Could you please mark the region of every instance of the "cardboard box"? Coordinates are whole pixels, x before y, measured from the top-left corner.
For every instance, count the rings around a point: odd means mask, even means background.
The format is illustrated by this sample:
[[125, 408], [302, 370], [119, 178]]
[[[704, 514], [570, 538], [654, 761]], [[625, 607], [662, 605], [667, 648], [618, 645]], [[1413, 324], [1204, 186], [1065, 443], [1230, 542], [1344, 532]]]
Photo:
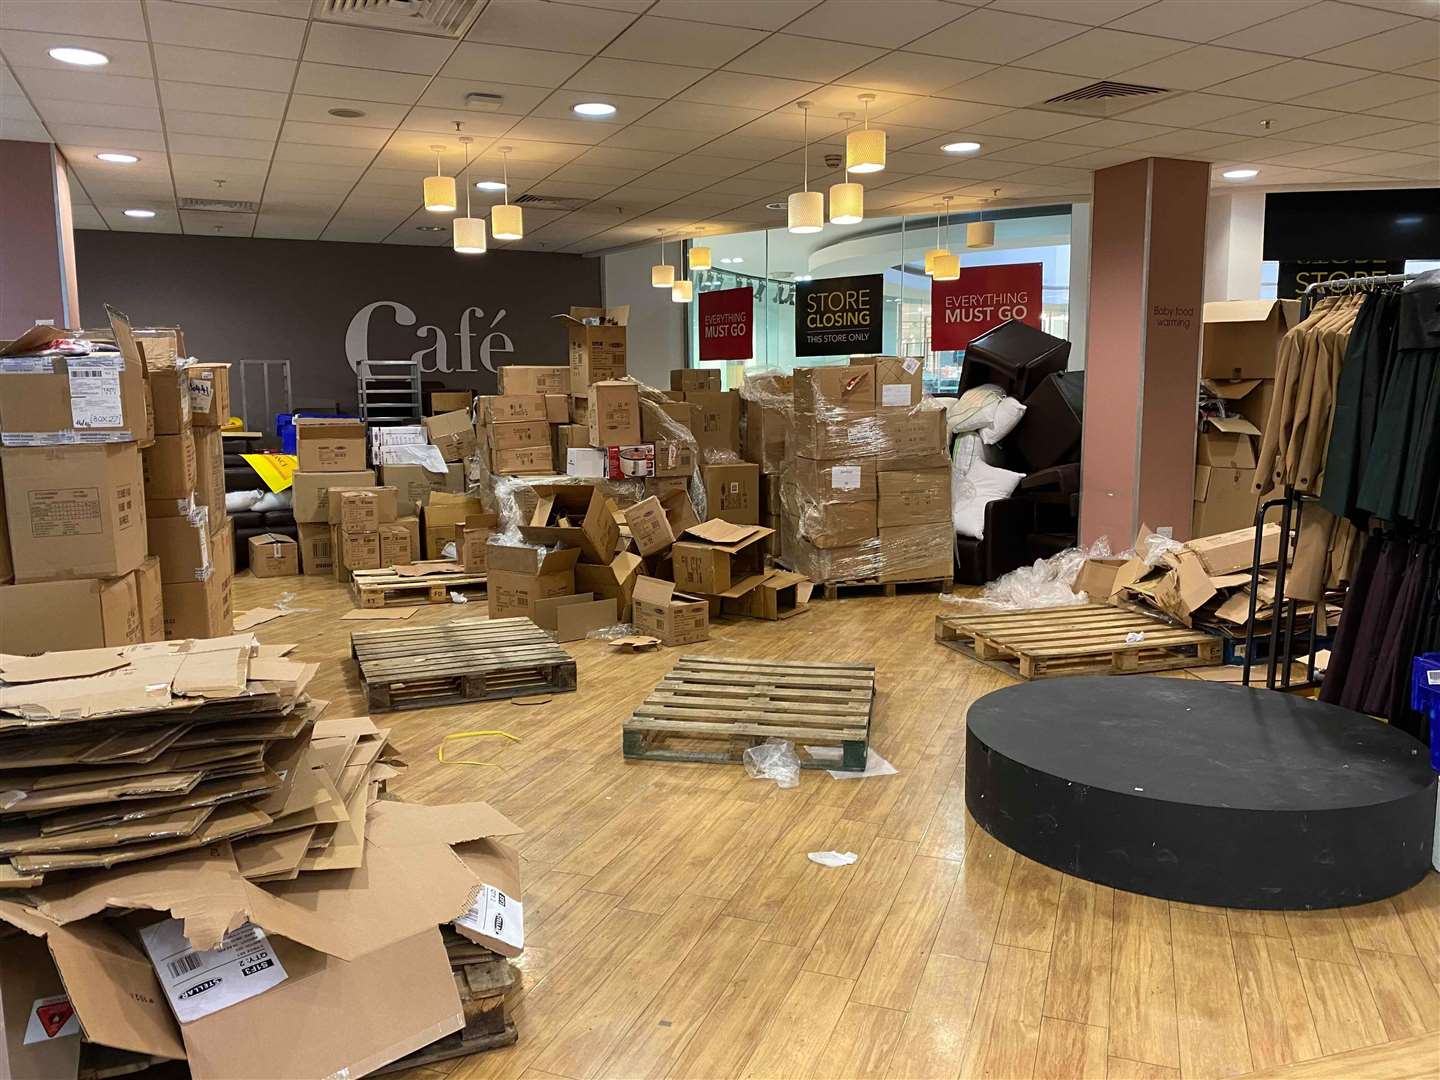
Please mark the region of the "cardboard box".
[[688, 434], [693, 436], [693, 429], [697, 421], [697, 407], [688, 401], [657, 401], [646, 398], [641, 401], [641, 422], [643, 442], [654, 442], [660, 439], [676, 439]]
[[424, 557], [431, 559], [443, 558], [443, 545], [457, 541], [468, 517], [487, 513], [480, 498], [444, 492], [433, 492], [428, 504], [422, 508], [420, 519], [424, 540]]
[[412, 533], [408, 525], [398, 522], [381, 525], [378, 529], [381, 567], [388, 567], [408, 565], [415, 561], [415, 551], [412, 545]]
[[134, 573], [141, 620], [143, 642], [164, 641], [165, 633], [161, 569], [158, 557], [152, 555], [147, 558]]
[[423, 545], [421, 528], [419, 518], [413, 515], [405, 515], [397, 518], [395, 522], [381, 526], [382, 534], [382, 542], [385, 531], [393, 526], [403, 527], [409, 536], [408, 547], [410, 562], [415, 562], [421, 559]]
[[139, 599], [135, 572], [116, 579], [78, 579], [0, 586], [0, 653], [29, 655], [47, 652], [139, 644], [145, 640], [145, 621]]
[[1235, 300], [1204, 303], [1201, 355], [1201, 373], [1203, 377], [1218, 379], [1274, 379], [1279, 343], [1288, 329], [1299, 321], [1299, 302], [1295, 300]]
[[[856, 501], [873, 501], [877, 496], [877, 458], [873, 454], [841, 460], [817, 460], [809, 458], [798, 458], [794, 460], [791, 474], [801, 495], [810, 500], [837, 502]], [[776, 477], [776, 490], [780, 486]]]
[[616, 600], [620, 621], [628, 621], [631, 615], [631, 599], [635, 581], [643, 567], [643, 560], [633, 552], [621, 552], [608, 562], [602, 565], [579, 563], [574, 566], [576, 591], [589, 591], [598, 597], [609, 598]]
[[695, 421], [691, 429], [704, 459], [707, 451], [729, 451], [738, 455], [741, 451], [740, 422], [743, 402], [737, 391], [695, 391], [686, 393], [686, 401], [695, 407]]
[[501, 475], [549, 475], [554, 473], [553, 447], [548, 443], [543, 446], [531, 446], [505, 450], [492, 450], [490, 456], [491, 472]]
[[535, 601], [532, 619], [537, 625], [553, 634], [557, 642], [566, 642], [584, 639], [590, 631], [616, 625], [618, 621], [616, 600], [612, 598], [597, 598], [591, 593], [580, 593], [568, 596], [558, 596]]
[[590, 448], [588, 425], [569, 424], [554, 427], [555, 444], [560, 451], [559, 458], [565, 458], [564, 451], [572, 448], [579, 449]]
[[877, 417], [872, 410], [836, 406], [821, 414], [797, 412], [790, 415], [787, 431], [787, 451], [797, 457], [821, 461], [842, 461], [875, 454], [880, 444]]
[[739, 596], [757, 586], [764, 575], [764, 542], [773, 530], [757, 526], [740, 525], [713, 518], [686, 530], [671, 550], [677, 587], [712, 596]]
[[8, 448], [2, 449], [4, 497], [15, 581], [22, 583], [72, 577], [119, 577], [137, 568], [147, 555], [141, 450], [133, 443]]
[[443, 391], [437, 390], [430, 393], [429, 397], [430, 405], [429, 412], [431, 416], [445, 414], [457, 411], [464, 411], [468, 416], [475, 395], [473, 391], [466, 390], [456, 391]]
[[856, 364], [848, 366], [801, 367], [794, 370], [794, 406], [796, 411], [813, 414], [838, 408], [865, 413], [873, 411], [877, 401], [876, 384], [876, 371], [875, 367]]
[[501, 367], [498, 372], [499, 385], [501, 394], [506, 396], [523, 395], [570, 395], [570, 370], [568, 366], [539, 366], [524, 364], [509, 364]]
[[550, 425], [543, 421], [515, 421], [513, 422], [496, 422], [486, 428], [489, 445], [494, 450], [506, 450], [530, 447], [543, 447], [548, 451], [551, 446], [551, 438]]
[[618, 547], [619, 530], [603, 493], [596, 487], [586, 484], [535, 485], [537, 504], [528, 522], [519, 526], [520, 535], [532, 543], [552, 547], [560, 544], [580, 549], [584, 560], [593, 564], [607, 564]]
[[706, 500], [707, 512], [710, 518], [719, 518], [739, 525], [759, 525], [761, 512], [760, 491], [760, 467], [753, 463], [704, 465], [701, 470]]
[[147, 363], [148, 379], [151, 390], [154, 421], [155, 435], [178, 434], [192, 428], [192, 410], [189, 389], [188, 367], [182, 368], [171, 362], [163, 364]]
[[[345, 486], [337, 485], [330, 488], [327, 503], [327, 524], [342, 526], [346, 531], [362, 531], [376, 528], [381, 524], [394, 522], [398, 516], [399, 499], [397, 489], [387, 486], [370, 485], [364, 486]], [[347, 511], [350, 517], [348, 523], [346, 519]]]
[[545, 394], [547, 421], [551, 424], [568, 424], [571, 420], [570, 398], [568, 394]]
[[328, 576], [333, 572], [334, 566], [333, 544], [328, 524], [306, 522], [298, 524], [301, 568], [305, 576]]
[[881, 527], [951, 522], [951, 472], [945, 468], [914, 471], [880, 473], [877, 480], [878, 500], [877, 524]]
[[7, 446], [59, 445], [80, 442], [112, 442], [147, 441], [153, 433], [146, 406], [147, 378], [137, 350], [95, 354], [86, 357], [26, 356], [49, 347], [53, 341], [68, 336], [58, 328], [36, 326], [0, 350], [0, 444]]
[[[1250, 570], [1255, 552], [1255, 527], [1251, 525], [1222, 533], [1194, 538], [1185, 543], [1184, 548], [1195, 555], [1206, 573], [1213, 577], [1227, 575]], [[1272, 523], [1266, 525], [1262, 533], [1261, 552], [1261, 566], [1276, 563], [1280, 552], [1280, 527]]]
[[586, 437], [588, 443], [588, 425], [589, 405], [588, 396], [577, 396], [572, 394], [570, 399], [571, 405], [571, 422], [586, 429]]
[[163, 585], [165, 636], [167, 640], [224, 636], [230, 632], [232, 625], [230, 609], [230, 588], [233, 577], [232, 573], [214, 573], [202, 581], [170, 582]]
[[209, 510], [212, 522], [226, 517], [223, 437], [218, 428], [212, 427], [192, 428], [196, 460], [195, 501]]
[[654, 475], [658, 477], [680, 478], [687, 479], [694, 474], [698, 463], [695, 448], [691, 443], [668, 439], [662, 439], [655, 443]]
[[3, 478], [3, 455], [0, 455], [0, 584], [7, 584], [12, 582], [14, 578], [14, 567], [9, 538], [9, 528], [5, 505]]
[[778, 472], [784, 467], [788, 421], [784, 410], [752, 400], [743, 400], [743, 410], [745, 421], [745, 446], [744, 457], [749, 461], [759, 464], [764, 472]]
[[228, 423], [231, 413], [230, 372], [231, 365], [227, 363], [195, 363], [185, 369], [188, 384], [192, 425], [197, 428], [219, 429]]
[[488, 612], [490, 619], [515, 616], [532, 617], [536, 602], [543, 598], [575, 594], [575, 565], [580, 553], [576, 548], [552, 550], [542, 556], [534, 547], [505, 545], [491, 542], [486, 551]]
[[670, 374], [670, 390], [686, 393], [694, 391], [707, 391], [720, 392], [722, 388], [721, 371], [716, 369], [685, 368], [687, 369], [671, 369]]
[[567, 327], [570, 388], [571, 397], [585, 397], [587, 389], [592, 383], [623, 378], [626, 374], [628, 306], [611, 309], [572, 307], [567, 315], [555, 316]]
[[419, 508], [427, 503], [432, 492], [441, 491], [463, 494], [465, 482], [463, 463], [449, 463], [444, 473], [433, 472], [420, 465], [414, 464], [384, 465], [379, 466], [380, 484], [397, 489], [397, 516], [415, 516]]
[[1127, 560], [1118, 558], [1092, 558], [1083, 562], [1072, 585], [1072, 591], [1077, 594], [1085, 593], [1093, 603], [1105, 603], [1113, 593], [1117, 573]]
[[851, 547], [874, 539], [877, 533], [877, 504], [875, 500], [832, 502], [798, 499], [796, 503], [800, 538], [821, 549], [830, 549]]
[[881, 410], [874, 418], [879, 437], [875, 448], [881, 455], [879, 466], [881, 472], [896, 470], [904, 471], [915, 466], [907, 464], [907, 459], [944, 457], [947, 444], [947, 411], [939, 407], [928, 407], [912, 410]]
[[626, 523], [630, 530], [637, 551], [643, 556], [650, 556], [666, 550], [675, 540], [665, 509], [659, 498], [651, 496], [624, 510]]
[[936, 579], [953, 579], [955, 535], [953, 525], [948, 522], [879, 528], [880, 554], [879, 578], [882, 582]]
[[1260, 430], [1243, 417], [1205, 417], [1197, 442], [1197, 464], [1232, 469], [1255, 469], [1257, 462], [1254, 437], [1260, 435]]
[[1191, 532], [1196, 536], [1205, 536], [1253, 526], [1258, 498], [1253, 489], [1253, 467], [1237, 469], [1198, 464], [1196, 470]]
[[439, 449], [443, 458], [448, 462], [462, 462], [475, 451], [477, 444], [475, 429], [468, 408], [424, 418], [423, 423], [430, 443]]
[[921, 403], [923, 396], [923, 364], [920, 359], [911, 357], [876, 356], [851, 359], [852, 366], [865, 366], [874, 367], [876, 376], [875, 403], [878, 409], [901, 408], [909, 409]]
[[347, 418], [301, 418], [294, 420], [299, 472], [322, 473], [344, 473], [364, 470], [366, 463], [366, 445], [365, 424], [359, 420]]
[[207, 510], [198, 507], [190, 515], [149, 519], [147, 526], [150, 553], [159, 558], [162, 582], [167, 585], [202, 580], [211, 574], [215, 567], [210, 546], [210, 530]]
[[382, 567], [380, 536], [378, 527], [368, 531], [348, 532], [337, 526], [332, 526], [332, 542], [334, 549], [338, 554], [337, 565], [347, 571], [377, 569]]
[[471, 573], [484, 573], [487, 567], [486, 558], [486, 550], [499, 521], [498, 514], [492, 513], [467, 515], [461, 530], [458, 551], [459, 557], [465, 571]]
[[141, 450], [146, 500], [187, 498], [193, 494], [197, 485], [196, 445], [189, 429], [177, 434], [156, 436], [151, 446]]
[[639, 444], [642, 440], [642, 431], [638, 385], [631, 382], [603, 380], [588, 386], [588, 426], [591, 445], [597, 447]]
[[235, 553], [233, 525], [228, 518], [222, 518], [218, 525], [213, 525], [210, 534], [210, 546], [212, 562], [217, 572], [224, 571], [233, 577], [237, 561]]
[[709, 639], [709, 602], [703, 598], [678, 592], [673, 582], [641, 575], [636, 580], [634, 589], [632, 622], [641, 633], [659, 638], [664, 645], [671, 646], [699, 642]]
[[547, 422], [549, 413], [544, 394], [489, 396], [481, 397], [479, 414], [483, 423], [488, 425], [500, 422], [536, 421]]
[[282, 534], [267, 533], [250, 537], [247, 543], [250, 569], [253, 577], [266, 578], [300, 575], [299, 545], [295, 540]]
[[376, 477], [374, 470], [358, 470], [347, 472], [313, 472], [297, 471], [293, 474], [292, 491], [292, 510], [297, 523], [329, 524], [330, 518], [330, 488], [375, 487]]
[[789, 618], [807, 610], [814, 585], [804, 575], [784, 570], [772, 570], [758, 586], [738, 598], [727, 598], [722, 601], [722, 611], [726, 614], [773, 621]]

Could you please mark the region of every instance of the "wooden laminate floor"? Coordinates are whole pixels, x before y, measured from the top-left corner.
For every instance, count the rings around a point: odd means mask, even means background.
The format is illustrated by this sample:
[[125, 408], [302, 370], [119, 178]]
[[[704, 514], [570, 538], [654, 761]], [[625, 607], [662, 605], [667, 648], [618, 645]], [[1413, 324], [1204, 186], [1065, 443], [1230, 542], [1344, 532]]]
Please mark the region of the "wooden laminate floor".
[[[1229, 911], [1155, 900], [1075, 880], [1016, 855], [976, 828], [963, 806], [964, 720], [968, 703], [1011, 680], [932, 642], [934, 595], [818, 601], [810, 612], [780, 624], [738, 620], [713, 627], [711, 641], [683, 651], [722, 656], [874, 662], [879, 678], [875, 747], [900, 770], [894, 777], [839, 781], [807, 771], [794, 791], [747, 778], [740, 767], [623, 761], [619, 724], [671, 666], [679, 650], [620, 656], [598, 642], [574, 643], [580, 690], [534, 706], [504, 702], [383, 714], [410, 766], [391, 790], [416, 801], [488, 800], [524, 827], [526, 947], [517, 1046], [411, 1074], [412, 1080], [601, 1077], [1198, 1078], [1229, 1076], [1383, 1078], [1440, 1076], [1440, 875], [1389, 901], [1338, 911], [1287, 914]], [[237, 612], [295, 590], [301, 612], [257, 628], [264, 642], [299, 641], [296, 657], [323, 662], [313, 693], [332, 699], [331, 717], [365, 712], [348, 646], [350, 630], [388, 624], [338, 621], [353, 606], [345, 589], [323, 578], [255, 580], [244, 574], [236, 583]], [[436, 748], [446, 732], [502, 728], [522, 741], [482, 740], [467, 755], [500, 768], [438, 763]], [[411, 625], [484, 613], [474, 604], [423, 608]], [[832, 870], [807, 861], [807, 851], [855, 851], [858, 863]]]

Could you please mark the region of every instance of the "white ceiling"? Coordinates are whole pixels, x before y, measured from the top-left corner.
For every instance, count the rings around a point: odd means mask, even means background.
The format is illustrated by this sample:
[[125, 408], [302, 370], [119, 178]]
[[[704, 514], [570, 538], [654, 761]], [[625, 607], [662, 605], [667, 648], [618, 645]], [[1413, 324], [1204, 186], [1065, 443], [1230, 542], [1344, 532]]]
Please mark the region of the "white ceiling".
[[[0, 138], [56, 142], [70, 163], [77, 225], [82, 228], [445, 245], [450, 235], [416, 230], [445, 220], [420, 209], [421, 178], [436, 164], [430, 145], [445, 143], [444, 171], [458, 175], [464, 165], [453, 122], [475, 137], [472, 179], [499, 178], [501, 145], [510, 145], [511, 191], [584, 200], [573, 212], [527, 208], [525, 248], [589, 253], [657, 236], [780, 225], [784, 215], [765, 209], [800, 183], [801, 98], [811, 100], [811, 186], [839, 180], [821, 161], [843, 145], [844, 112], [860, 110], [859, 93], [878, 94], [869, 115], [890, 137], [887, 170], [864, 178], [867, 213], [932, 212], [947, 193], [961, 210], [999, 189], [997, 206], [1086, 196], [1094, 169], [1150, 155], [1196, 158], [1224, 166], [1254, 165], [1264, 187], [1440, 183], [1440, 0], [662, 0], [487, 0], [459, 38], [320, 20], [308, 0], [0, 0]], [[1044, 101], [1103, 77], [1182, 91], [1101, 120], [1042, 108]], [[178, 211], [178, 198], [215, 195], [259, 202], [258, 215]], [[54, 45], [90, 46], [112, 58], [103, 69], [80, 69], [48, 58]], [[576, 118], [571, 105], [598, 98], [619, 106], [605, 122]], [[475, 112], [462, 103], [472, 90], [503, 95], [499, 112]], [[943, 155], [940, 144], [965, 137], [984, 143], [978, 155]], [[94, 156], [105, 150], [139, 154], [138, 165], [104, 165]], [[157, 210], [148, 222], [122, 216], [131, 206]], [[330, 116], [336, 106], [364, 111], [358, 120]], [[481, 209], [496, 198], [473, 192]]]

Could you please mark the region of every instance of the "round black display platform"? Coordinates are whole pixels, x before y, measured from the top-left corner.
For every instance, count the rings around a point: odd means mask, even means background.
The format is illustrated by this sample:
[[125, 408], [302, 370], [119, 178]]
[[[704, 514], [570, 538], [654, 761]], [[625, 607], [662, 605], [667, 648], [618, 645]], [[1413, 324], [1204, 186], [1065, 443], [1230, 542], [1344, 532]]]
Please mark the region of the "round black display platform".
[[1436, 807], [1436, 778], [1423, 745], [1401, 731], [1352, 711], [1287, 694], [1186, 679], [1128, 676], [1041, 679], [990, 693], [970, 706], [967, 723], [966, 801], [977, 822], [1003, 843], [1040, 863], [1098, 883], [1163, 898], [1212, 905], [1267, 909], [1327, 908], [1372, 901], [1395, 894], [1418, 881], [1430, 866]]

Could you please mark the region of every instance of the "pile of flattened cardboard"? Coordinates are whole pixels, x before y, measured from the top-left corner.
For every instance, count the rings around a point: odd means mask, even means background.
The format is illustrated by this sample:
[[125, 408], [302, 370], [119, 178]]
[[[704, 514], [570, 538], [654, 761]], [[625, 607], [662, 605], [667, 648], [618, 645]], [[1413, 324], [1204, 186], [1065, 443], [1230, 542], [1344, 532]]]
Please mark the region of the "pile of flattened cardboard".
[[96, 1051], [186, 1061], [194, 1078], [361, 1076], [465, 1027], [465, 1016], [440, 928], [445, 925], [502, 956], [517, 956], [524, 941], [517, 853], [499, 840], [520, 830], [484, 803], [426, 807], [378, 797], [397, 765], [383, 730], [366, 718], [316, 719], [323, 704], [304, 697], [314, 666], [295, 662], [243, 636], [21, 658], [0, 655], [0, 838], [0, 1060], [0, 1077], [75, 1078]]

